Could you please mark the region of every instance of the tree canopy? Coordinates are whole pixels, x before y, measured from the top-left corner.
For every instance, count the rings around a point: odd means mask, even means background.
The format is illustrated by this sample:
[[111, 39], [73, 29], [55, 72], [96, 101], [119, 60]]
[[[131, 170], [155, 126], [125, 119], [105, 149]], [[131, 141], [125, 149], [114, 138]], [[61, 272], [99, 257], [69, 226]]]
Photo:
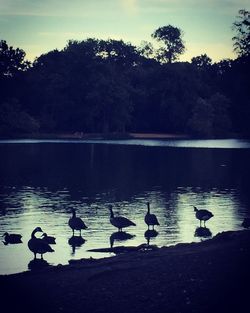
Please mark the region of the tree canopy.
[[233, 24], [233, 28], [236, 32], [236, 34], [233, 38], [234, 44], [234, 51], [240, 56], [249, 56], [250, 54], [250, 12], [244, 9], [240, 9], [242, 10], [239, 10], [239, 14], [236, 21]]
[[167, 62], [171, 63], [176, 60], [178, 59], [179, 55], [184, 53], [185, 49], [184, 43], [182, 37], [184, 32], [180, 29], [171, 25], [167, 25], [169, 26], [164, 26], [157, 29], [156, 29], [152, 35], [152, 37], [158, 41], [163, 43], [165, 45], [157, 50], [157, 56], [159, 61], [163, 63]]
[[[84, 40], [70, 40], [62, 50], [56, 49], [41, 55], [31, 64], [25, 60], [25, 53], [22, 49], [10, 47], [4, 39], [0, 43], [0, 82], [1, 86], [0, 107], [0, 136], [14, 136], [21, 133], [41, 132], [45, 133], [60, 132], [96, 132], [100, 133], [119, 132], [162, 132], [183, 133], [198, 137], [222, 137], [237, 134], [250, 137], [249, 73], [250, 69], [250, 58], [247, 52], [247, 45], [241, 36], [247, 32], [239, 31], [237, 40], [243, 40], [238, 57], [234, 60], [227, 59], [214, 63], [207, 54], [194, 56], [190, 62], [177, 62], [179, 55], [184, 52], [183, 33], [179, 28], [168, 25], [157, 29], [152, 36], [164, 45], [156, 49], [151, 42], [144, 42], [138, 47], [120, 40], [88, 38]], [[237, 27], [246, 26], [246, 11], [242, 10], [241, 19]]]

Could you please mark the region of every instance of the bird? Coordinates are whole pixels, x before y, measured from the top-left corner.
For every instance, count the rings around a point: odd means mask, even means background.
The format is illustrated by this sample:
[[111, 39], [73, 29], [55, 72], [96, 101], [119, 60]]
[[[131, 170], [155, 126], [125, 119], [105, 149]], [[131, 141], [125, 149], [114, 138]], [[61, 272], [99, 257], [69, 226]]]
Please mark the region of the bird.
[[79, 230], [80, 232], [80, 237], [81, 235], [81, 230], [89, 228], [85, 225], [85, 224], [81, 218], [77, 217], [76, 216], [76, 211], [75, 209], [71, 209], [72, 215], [73, 216], [69, 219], [68, 224], [72, 230], [73, 231], [73, 235], [74, 237], [74, 232], [75, 230]]
[[10, 234], [7, 232], [6, 231], [3, 235], [6, 245], [7, 244], [11, 243], [10, 244], [22, 243], [22, 239], [21, 241], [22, 235], [18, 234]]
[[245, 217], [242, 223], [242, 227], [247, 228], [249, 228], [250, 226], [250, 217], [247, 217], [246, 219]]
[[200, 227], [201, 225], [201, 221], [204, 221], [204, 228], [205, 226], [205, 222], [214, 216], [210, 211], [203, 209], [197, 209], [194, 205], [193, 208], [194, 206], [194, 211], [196, 212], [195, 214], [197, 219], [200, 220]]
[[36, 232], [43, 232], [41, 228], [39, 227], [37, 227], [32, 231], [30, 240], [28, 242], [28, 248], [34, 253], [34, 257], [36, 260], [36, 254], [41, 254], [41, 259], [43, 259], [43, 254], [49, 252], [54, 252], [54, 251], [47, 242], [46, 243], [43, 239], [35, 237]]
[[149, 226], [153, 226], [153, 230], [155, 225], [160, 225], [157, 218], [155, 214], [151, 214], [150, 211], [150, 204], [148, 201], [147, 204], [148, 209], [144, 219], [145, 223], [148, 225], [148, 229], [151, 227]]
[[49, 244], [56, 244], [55, 240], [56, 238], [52, 236], [48, 236], [47, 233], [43, 233], [42, 236], [43, 238], [42, 239]]
[[130, 220], [124, 217], [120, 216], [115, 217], [112, 209], [112, 205], [109, 205], [110, 215], [110, 222], [114, 227], [118, 228], [118, 231], [122, 231], [122, 229], [131, 226], [136, 226], [136, 224]]

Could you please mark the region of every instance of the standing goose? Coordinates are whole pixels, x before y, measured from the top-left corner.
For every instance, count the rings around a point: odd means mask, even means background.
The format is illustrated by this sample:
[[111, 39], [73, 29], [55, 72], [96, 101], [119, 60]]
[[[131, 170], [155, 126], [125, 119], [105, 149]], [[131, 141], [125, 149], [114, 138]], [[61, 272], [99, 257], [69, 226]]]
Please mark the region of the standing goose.
[[21, 241], [22, 235], [18, 234], [10, 234], [7, 232], [5, 232], [3, 236], [6, 244], [10, 244], [8, 243], [13, 244], [22, 243], [22, 239]]
[[79, 230], [80, 232], [80, 237], [81, 235], [81, 230], [83, 229], [87, 229], [87, 227], [81, 218], [77, 217], [76, 216], [76, 210], [74, 209], [70, 210], [72, 211], [72, 217], [69, 219], [68, 224], [72, 230], [73, 231], [73, 235], [74, 237], [74, 232], [75, 230]]
[[148, 201], [147, 204], [148, 209], [144, 219], [145, 223], [148, 225], [148, 229], [151, 227], [149, 226], [153, 226], [153, 230], [154, 230], [154, 226], [156, 225], [160, 225], [157, 218], [155, 214], [151, 214], [150, 211], [150, 204]]
[[119, 216], [115, 217], [112, 209], [112, 205], [109, 205], [110, 215], [110, 222], [114, 227], [118, 228], [119, 231], [122, 231], [122, 229], [131, 226], [136, 226], [136, 224], [130, 220], [124, 217]]
[[50, 245], [40, 238], [36, 238], [35, 236], [36, 232], [42, 232], [42, 230], [40, 227], [36, 227], [32, 232], [31, 234], [31, 238], [28, 242], [28, 246], [30, 250], [34, 253], [34, 257], [36, 260], [36, 254], [41, 254], [41, 259], [43, 259], [43, 254], [49, 252], [54, 252], [54, 251], [50, 246]]
[[194, 205], [194, 211], [196, 212], [195, 214], [197, 219], [200, 220], [200, 227], [201, 225], [201, 221], [204, 221], [204, 228], [205, 226], [205, 222], [214, 216], [210, 211], [203, 209], [199, 209], [201, 210], [197, 209]]

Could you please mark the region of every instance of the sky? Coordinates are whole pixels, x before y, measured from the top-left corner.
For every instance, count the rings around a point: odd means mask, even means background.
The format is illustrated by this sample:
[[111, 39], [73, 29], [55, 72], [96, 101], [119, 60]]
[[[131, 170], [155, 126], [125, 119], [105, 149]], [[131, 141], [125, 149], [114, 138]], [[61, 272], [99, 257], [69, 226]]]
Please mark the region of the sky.
[[143, 41], [149, 41], [156, 45], [151, 35], [158, 27], [170, 25], [183, 29], [186, 52], [181, 56], [180, 61], [190, 61], [192, 57], [206, 53], [215, 62], [228, 58], [236, 58], [233, 52], [232, 41], [233, 34], [232, 25], [240, 9], [250, 10], [250, 0], [244, 0], [90, 0], [0, 0], [0, 39], [6, 40], [10, 46], [22, 48], [26, 53], [26, 57], [31, 61], [42, 54], [55, 49], [62, 50], [70, 39], [82, 40], [92, 37], [100, 39], [120, 39], [138, 46]]

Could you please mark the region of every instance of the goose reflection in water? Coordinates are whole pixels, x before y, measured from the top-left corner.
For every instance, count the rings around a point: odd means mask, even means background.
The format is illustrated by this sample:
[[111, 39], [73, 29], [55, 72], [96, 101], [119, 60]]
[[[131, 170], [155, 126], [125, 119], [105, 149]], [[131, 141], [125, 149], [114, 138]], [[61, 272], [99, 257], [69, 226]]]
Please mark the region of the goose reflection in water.
[[157, 237], [158, 236], [158, 232], [156, 230], [152, 229], [152, 230], [149, 229], [145, 231], [144, 236], [147, 241], [147, 245], [151, 244], [150, 243], [150, 239], [153, 238]]
[[32, 271], [39, 270], [49, 266], [51, 265], [45, 260], [43, 259], [34, 259], [32, 260], [28, 263], [28, 269]]
[[7, 232], [5, 232], [3, 236], [4, 238], [4, 242], [3, 240], [4, 245], [13, 244], [17, 244], [22, 243], [22, 239], [21, 241], [22, 235], [18, 234], [10, 234]]
[[212, 233], [209, 228], [205, 227], [197, 227], [195, 231], [195, 232], [194, 236], [196, 237], [200, 237], [207, 238], [212, 236]]
[[76, 254], [75, 253], [75, 251], [77, 247], [81, 247], [85, 242], [86, 240], [81, 236], [74, 236], [73, 234], [73, 236], [69, 238], [68, 243], [72, 248], [72, 255]]
[[126, 232], [117, 231], [119, 232], [115, 232], [111, 234], [110, 239], [110, 247], [113, 248], [114, 242], [117, 241], [125, 241], [131, 239], [135, 237], [135, 235], [130, 234]]

